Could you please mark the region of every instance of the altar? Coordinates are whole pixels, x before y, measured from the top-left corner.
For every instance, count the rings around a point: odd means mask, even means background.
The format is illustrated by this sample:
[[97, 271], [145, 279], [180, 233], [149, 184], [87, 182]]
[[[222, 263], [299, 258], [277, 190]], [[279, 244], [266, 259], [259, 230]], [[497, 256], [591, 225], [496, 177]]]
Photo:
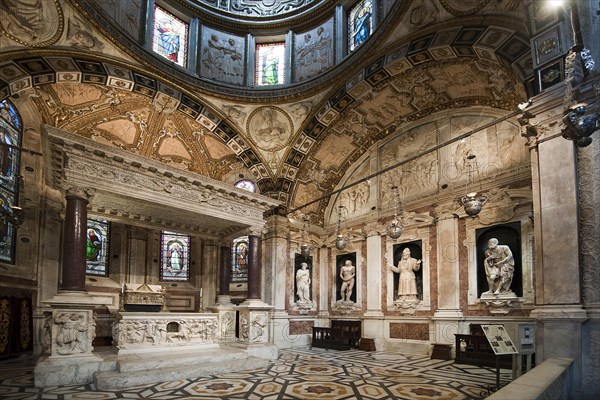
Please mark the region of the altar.
[[218, 314], [210, 313], [168, 313], [146, 312], [122, 312], [117, 315], [117, 320], [113, 328], [114, 343], [118, 349], [118, 355], [127, 354], [182, 350], [189, 351], [202, 349], [219, 348], [219, 327]]

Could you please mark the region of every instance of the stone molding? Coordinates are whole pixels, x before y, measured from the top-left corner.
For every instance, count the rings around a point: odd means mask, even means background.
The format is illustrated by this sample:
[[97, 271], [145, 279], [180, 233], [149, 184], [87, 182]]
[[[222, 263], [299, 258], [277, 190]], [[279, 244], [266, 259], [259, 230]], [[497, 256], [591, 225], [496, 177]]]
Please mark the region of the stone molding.
[[[44, 126], [42, 133], [45, 161], [47, 167], [47, 180], [52, 187], [65, 190], [72, 188], [94, 188], [97, 194], [90, 203], [90, 208], [98, 213], [105, 212], [123, 218], [136, 219], [142, 222], [164, 226], [167, 218], [178, 219], [200, 231], [206, 231], [214, 236], [226, 236], [247, 228], [262, 233], [264, 222], [263, 216], [264, 212], [277, 206], [279, 202], [270, 198], [238, 189], [230, 185], [171, 167], [156, 161], [48, 126]], [[220, 228], [209, 229], [202, 221], [191, 221], [190, 213], [210, 218], [214, 222], [221, 219]], [[148, 203], [163, 210], [159, 218], [151, 210], [144, 216], [144, 206]]]

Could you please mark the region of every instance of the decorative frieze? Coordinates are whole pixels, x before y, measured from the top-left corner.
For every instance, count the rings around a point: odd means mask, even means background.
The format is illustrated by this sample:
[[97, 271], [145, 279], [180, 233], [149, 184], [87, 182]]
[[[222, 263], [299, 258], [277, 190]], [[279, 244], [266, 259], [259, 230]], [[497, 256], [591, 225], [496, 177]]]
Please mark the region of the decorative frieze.
[[179, 347], [202, 348], [215, 346], [219, 338], [219, 322], [217, 314], [186, 313], [125, 313], [119, 315], [119, 319], [113, 329], [113, 338], [119, 350], [119, 354], [143, 351], [167, 351]]

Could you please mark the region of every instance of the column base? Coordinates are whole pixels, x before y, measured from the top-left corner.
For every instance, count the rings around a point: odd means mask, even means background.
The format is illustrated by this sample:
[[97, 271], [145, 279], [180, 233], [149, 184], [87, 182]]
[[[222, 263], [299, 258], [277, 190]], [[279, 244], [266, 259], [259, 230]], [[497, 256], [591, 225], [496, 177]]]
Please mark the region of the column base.
[[85, 355], [55, 356], [42, 357], [37, 363], [34, 369], [34, 383], [35, 387], [43, 387], [82, 384], [87, 384], [93, 382], [94, 373], [98, 372], [101, 368], [101, 365], [104, 360], [99, 356], [92, 354]]
[[248, 354], [250, 356], [272, 360], [277, 359], [278, 355], [278, 348], [275, 344], [271, 343], [250, 343], [239, 342], [230, 345], [233, 347], [244, 349]]

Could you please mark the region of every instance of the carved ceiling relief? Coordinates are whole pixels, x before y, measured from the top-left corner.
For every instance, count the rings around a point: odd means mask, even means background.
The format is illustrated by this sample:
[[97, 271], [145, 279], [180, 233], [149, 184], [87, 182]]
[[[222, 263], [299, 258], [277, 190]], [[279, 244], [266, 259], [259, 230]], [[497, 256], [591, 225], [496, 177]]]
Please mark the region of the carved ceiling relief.
[[256, 108], [248, 118], [246, 131], [252, 143], [259, 149], [260, 153], [273, 173], [277, 171], [281, 165], [284, 156], [291, 141], [294, 128], [291, 118], [282, 109], [273, 106]]
[[63, 10], [58, 0], [39, 2], [34, 2], [23, 0], [14, 0], [0, 2], [0, 10], [2, 10], [2, 18], [0, 18], [0, 32], [17, 43], [32, 47], [45, 47], [56, 43], [63, 33], [64, 25], [64, 19]]
[[[380, 209], [386, 204], [388, 208], [393, 208], [391, 186], [398, 186], [402, 201], [420, 196], [423, 193], [437, 189], [438, 179], [438, 162], [436, 153], [429, 153], [417, 159], [404, 164], [384, 174], [379, 192], [381, 196], [380, 201]], [[438, 131], [436, 123], [431, 123], [410, 130], [391, 142], [382, 147], [380, 154], [381, 167], [386, 168], [433, 147], [437, 144]]]

